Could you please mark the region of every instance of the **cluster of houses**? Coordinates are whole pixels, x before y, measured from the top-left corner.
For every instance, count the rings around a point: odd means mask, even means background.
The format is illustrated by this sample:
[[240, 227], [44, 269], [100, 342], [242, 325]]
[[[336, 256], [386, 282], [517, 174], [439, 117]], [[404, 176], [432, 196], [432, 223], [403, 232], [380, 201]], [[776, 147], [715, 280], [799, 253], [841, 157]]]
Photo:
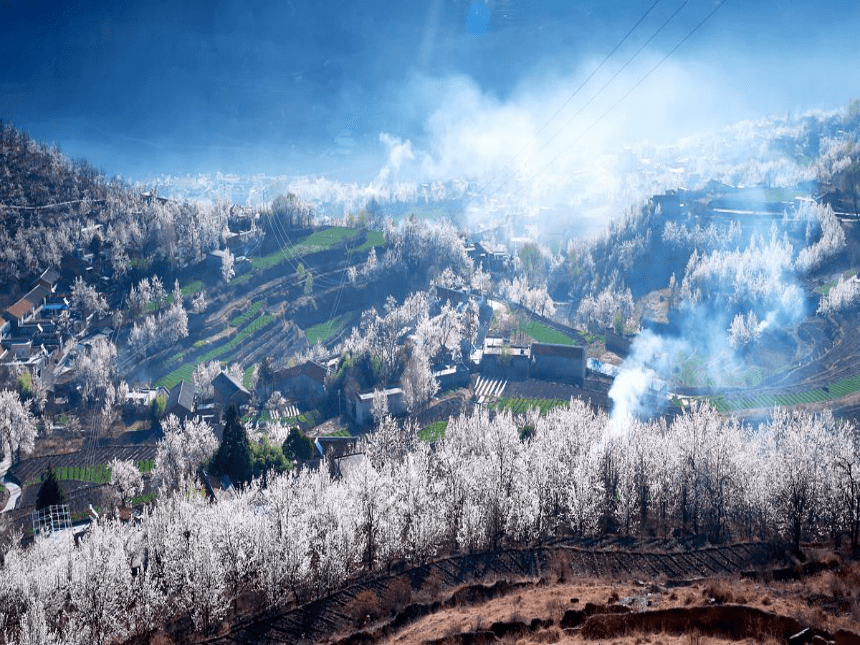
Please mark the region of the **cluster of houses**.
[[55, 363], [66, 342], [67, 338], [57, 324], [60, 314], [69, 308], [68, 299], [55, 294], [60, 276], [56, 270], [48, 269], [42, 273], [32, 285], [29, 291], [4, 311], [2, 323], [0, 327], [0, 365], [21, 367], [36, 376], [42, 377], [44, 368], [53, 361]]
[[232, 404], [242, 411], [252, 402], [252, 395], [243, 384], [222, 370], [212, 381], [213, 397], [203, 397], [198, 394], [194, 385], [184, 379], [168, 390], [164, 388], [144, 389], [137, 389], [129, 391], [124, 401], [120, 402], [124, 412], [141, 415], [148, 414], [154, 401], [160, 396], [166, 397], [164, 415], [175, 415], [181, 420], [196, 416], [210, 422], [218, 435], [221, 430], [220, 421], [221, 413]]

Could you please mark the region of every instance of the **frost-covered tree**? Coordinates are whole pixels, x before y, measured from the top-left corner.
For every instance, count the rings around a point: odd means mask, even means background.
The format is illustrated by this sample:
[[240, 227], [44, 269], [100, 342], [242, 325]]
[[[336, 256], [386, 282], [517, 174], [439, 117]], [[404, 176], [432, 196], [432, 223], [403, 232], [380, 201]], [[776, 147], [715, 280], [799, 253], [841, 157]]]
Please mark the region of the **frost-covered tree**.
[[819, 416], [803, 412], [793, 412], [777, 409], [765, 429], [772, 486], [773, 521], [789, 540], [795, 550], [799, 549], [801, 539], [806, 529], [815, 529], [823, 513], [824, 489], [827, 467], [827, 441], [834, 431], [834, 420], [832, 415]]
[[831, 315], [855, 306], [860, 299], [860, 280], [855, 276], [846, 279], [844, 276], [840, 275], [837, 284], [830, 288], [821, 298], [817, 312], [822, 315]]
[[576, 316], [577, 323], [589, 329], [596, 329], [608, 327], [612, 327], [619, 318], [624, 326], [631, 321], [634, 311], [634, 303], [632, 294], [629, 288], [622, 290], [617, 290], [613, 287], [607, 287], [595, 297], [589, 295], [582, 299], [577, 309]]
[[200, 363], [195, 368], [192, 377], [196, 392], [205, 400], [213, 396], [212, 382], [218, 375], [222, 371], [222, 367], [219, 361], [211, 361], [207, 363]]
[[438, 390], [439, 386], [433, 374], [428, 357], [422, 345], [417, 345], [413, 348], [411, 357], [407, 364], [402, 377], [401, 384], [404, 402], [409, 412], [414, 414], [427, 403]]
[[163, 437], [157, 444], [154, 473], [154, 483], [169, 490], [177, 490], [187, 481], [194, 477], [200, 465], [211, 457], [218, 447], [218, 442], [210, 426], [204, 421], [197, 419], [187, 419], [181, 423], [175, 415], [169, 415], [162, 423]]
[[115, 459], [110, 463], [111, 473], [111, 484], [117, 492], [121, 505], [125, 506], [128, 501], [143, 491], [143, 479], [139, 470], [133, 461]]
[[380, 425], [389, 415], [388, 401], [387, 397], [382, 389], [375, 390], [371, 407], [371, 415], [376, 426]]
[[221, 276], [225, 282], [229, 282], [235, 275], [235, 260], [229, 249], [230, 248], [225, 248], [223, 252], [221, 266]]
[[74, 365], [74, 378], [79, 387], [81, 396], [84, 401], [102, 406], [110, 406], [114, 404], [115, 392], [114, 385], [117, 375], [117, 353], [116, 346], [108, 340], [100, 336], [90, 344], [86, 351], [79, 354]]
[[76, 278], [71, 291], [71, 308], [79, 313], [84, 318], [88, 318], [91, 314], [102, 315], [108, 310], [108, 305], [104, 297], [96, 290], [94, 286], [87, 284], [80, 276]]
[[736, 314], [728, 330], [729, 335], [728, 340], [730, 346], [736, 349], [742, 349], [755, 342], [761, 336], [762, 328], [754, 312], [755, 311], [749, 310], [746, 317], [741, 313]]

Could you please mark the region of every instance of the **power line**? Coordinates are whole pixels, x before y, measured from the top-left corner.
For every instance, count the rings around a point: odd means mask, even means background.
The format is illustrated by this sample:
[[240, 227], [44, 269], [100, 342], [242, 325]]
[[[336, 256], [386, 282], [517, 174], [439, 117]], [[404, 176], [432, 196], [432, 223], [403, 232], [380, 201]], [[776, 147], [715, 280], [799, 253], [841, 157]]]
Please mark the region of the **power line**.
[[652, 11], [661, 0], [656, 0], [615, 46], [604, 58], [600, 63], [576, 89], [523, 147], [498, 171], [477, 191], [481, 193], [494, 182], [497, 177], [506, 170], [538, 137], [549, 125], [579, 93], [583, 88], [608, 61]]
[[644, 82], [696, 32], [725, 4], [727, 0], [721, 0], [719, 4], [709, 13], [692, 29], [656, 64], [620, 98], [614, 103], [582, 132], [560, 153], [554, 157], [535, 174], [528, 181], [531, 182], [545, 171], [554, 162], [577, 143], [597, 125]]
[[[607, 88], [672, 21], [688, 2], [688, 0], [684, 0], [676, 9], [640, 47], [636, 51], [579, 109], [554, 135], [528, 158], [533, 158], [545, 149], [560, 135], [562, 131], [574, 121], [588, 106], [592, 104], [597, 97], [604, 92]], [[503, 183], [499, 188], [505, 185]]]

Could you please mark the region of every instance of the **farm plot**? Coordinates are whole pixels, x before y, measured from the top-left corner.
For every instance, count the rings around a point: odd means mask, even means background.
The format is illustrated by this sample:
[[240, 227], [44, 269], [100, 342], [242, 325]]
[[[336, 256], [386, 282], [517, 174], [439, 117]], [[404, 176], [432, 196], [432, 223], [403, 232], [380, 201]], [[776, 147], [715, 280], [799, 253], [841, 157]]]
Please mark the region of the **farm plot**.
[[753, 395], [733, 397], [721, 396], [707, 398], [719, 412], [726, 413], [742, 410], [774, 407], [779, 406], [785, 407], [826, 402], [860, 391], [860, 374], [833, 382], [829, 385], [795, 393]]
[[324, 344], [330, 339], [336, 336], [355, 320], [356, 312], [347, 312], [330, 320], [311, 326], [304, 330], [308, 343], [313, 345], [319, 342]]
[[[99, 464], [91, 466], [65, 466], [52, 468], [58, 481], [76, 481], [99, 485], [110, 483], [111, 479], [112, 471], [111, 467], [107, 464]], [[154, 468], [154, 460], [148, 459], [134, 463], [142, 474], [151, 473]], [[39, 478], [25, 482], [25, 486], [36, 486], [40, 484]]]
[[[195, 280], [180, 288], [183, 298], [197, 294], [203, 287], [203, 284], [201, 280]], [[148, 313], [152, 313], [158, 309], [158, 303], [154, 302], [149, 302], [144, 310]], [[166, 307], [172, 304], [174, 300], [174, 296], [172, 292], [169, 292], [162, 304]]]
[[154, 444], [138, 444], [103, 447], [61, 455], [27, 458], [14, 465], [10, 472], [19, 480], [25, 483], [25, 488], [32, 482], [40, 483], [42, 475], [48, 467], [65, 474], [65, 481], [87, 481], [94, 483], [113, 458], [121, 460], [132, 460], [143, 474], [153, 472], [156, 448]]
[[568, 402], [560, 399], [539, 399], [512, 397], [502, 397], [486, 406], [489, 410], [497, 412], [510, 412], [515, 415], [524, 414], [533, 409], [539, 409], [541, 415], [545, 415], [554, 408], [568, 405]]
[[331, 248], [340, 242], [354, 237], [359, 234], [359, 230], [345, 227], [332, 227], [324, 230], [316, 231], [290, 247], [275, 252], [265, 256], [252, 257], [251, 262], [254, 269], [258, 271], [265, 271], [289, 259], [310, 254]]
[[678, 384], [687, 387], [705, 388], [724, 387], [756, 387], [764, 380], [774, 375], [788, 371], [792, 365], [784, 365], [775, 369], [767, 369], [759, 365], [745, 366], [741, 369], [726, 371], [726, 365], [732, 365], [732, 360], [727, 356], [724, 361], [721, 356], [710, 360], [702, 356], [679, 356], [676, 360], [678, 368], [675, 378]]

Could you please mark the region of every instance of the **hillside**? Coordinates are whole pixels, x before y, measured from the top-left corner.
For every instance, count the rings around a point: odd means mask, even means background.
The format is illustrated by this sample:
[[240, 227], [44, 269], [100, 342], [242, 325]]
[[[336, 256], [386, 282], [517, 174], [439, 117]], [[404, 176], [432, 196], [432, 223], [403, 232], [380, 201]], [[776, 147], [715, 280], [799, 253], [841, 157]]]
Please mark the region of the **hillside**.
[[[810, 626], [832, 634], [857, 620], [855, 598], [842, 588], [857, 576], [852, 563], [827, 574], [801, 564], [825, 543], [837, 568], [860, 549], [859, 435], [854, 424], [860, 386], [857, 304], [860, 299], [857, 215], [848, 211], [855, 146], [848, 132], [802, 147], [818, 177], [782, 187], [730, 185], [716, 181], [654, 195], [611, 223], [603, 235], [549, 247], [538, 239], [492, 240], [423, 218], [331, 217], [289, 194], [260, 209], [175, 202], [112, 183], [6, 127], [6, 174], [14, 177], [26, 217], [4, 213], [17, 228], [7, 244], [34, 235], [18, 278], [7, 280], [2, 362], [3, 404], [11, 420], [3, 434], [9, 490], [21, 489], [4, 520], [0, 630], [84, 642], [223, 640], [382, 642], [493, 642], [500, 638], [559, 642], [584, 636], [653, 638], [654, 621], [687, 620], [765, 621], [772, 632]], [[798, 574], [839, 597], [806, 596], [826, 613], [810, 616], [788, 600], [800, 588], [771, 585], [774, 576]], [[48, 515], [33, 514], [43, 480], [52, 470], [67, 503]], [[500, 583], [484, 606], [464, 612], [462, 603], [483, 600], [483, 587]], [[643, 599], [665, 615], [627, 613]], [[59, 200], [75, 195], [93, 202], [86, 212]], [[766, 586], [771, 605], [752, 597], [749, 584]], [[708, 635], [759, 639], [762, 630]], [[792, 135], [799, 146], [814, 124]], [[673, 637], [694, 637], [674, 622]], [[836, 116], [818, 124], [831, 135]]]

